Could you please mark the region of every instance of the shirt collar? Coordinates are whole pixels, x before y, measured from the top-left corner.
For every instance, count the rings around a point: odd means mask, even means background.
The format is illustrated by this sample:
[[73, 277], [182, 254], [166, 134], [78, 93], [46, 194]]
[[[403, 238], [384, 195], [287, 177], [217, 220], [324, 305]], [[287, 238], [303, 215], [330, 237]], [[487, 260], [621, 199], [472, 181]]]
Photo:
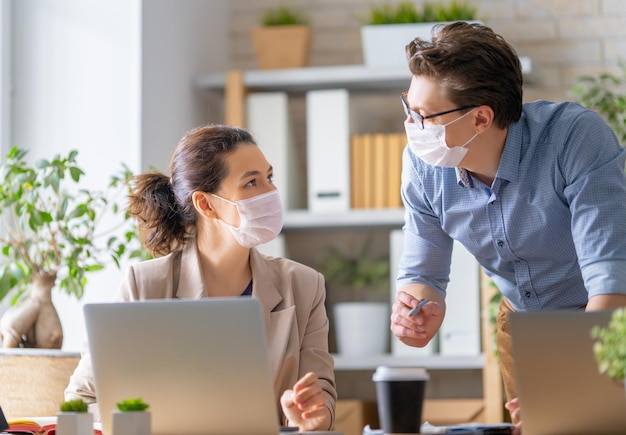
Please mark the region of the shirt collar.
[[520, 163], [522, 159], [522, 154], [523, 144], [527, 136], [527, 127], [524, 114], [523, 114], [519, 121], [510, 125], [508, 129], [505, 143], [496, 177], [508, 181], [515, 182], [519, 182], [519, 173]]

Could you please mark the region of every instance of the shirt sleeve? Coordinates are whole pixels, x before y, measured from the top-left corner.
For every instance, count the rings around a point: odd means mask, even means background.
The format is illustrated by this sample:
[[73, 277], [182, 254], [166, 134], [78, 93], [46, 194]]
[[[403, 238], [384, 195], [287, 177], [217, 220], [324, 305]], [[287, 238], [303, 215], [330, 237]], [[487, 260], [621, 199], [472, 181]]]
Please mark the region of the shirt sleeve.
[[453, 247], [453, 240], [444, 232], [440, 221], [430, 205], [425, 191], [435, 189], [437, 182], [441, 180], [441, 171], [446, 169], [455, 170], [451, 168], [439, 168], [429, 167], [410, 152], [407, 146], [404, 152], [403, 157], [402, 183], [401, 194], [405, 209], [405, 221], [403, 229], [403, 250], [399, 263], [399, 268], [396, 283], [397, 289], [410, 284], [425, 284], [441, 292], [444, 296], [449, 280], [451, 256]]
[[564, 194], [569, 205], [572, 218], [571, 228], [579, 264], [589, 297], [601, 294], [626, 293], [626, 179], [624, 174], [626, 150], [620, 145], [614, 133], [598, 114], [592, 111], [584, 111], [572, 122], [573, 126], [559, 159], [561, 172], [565, 185]]

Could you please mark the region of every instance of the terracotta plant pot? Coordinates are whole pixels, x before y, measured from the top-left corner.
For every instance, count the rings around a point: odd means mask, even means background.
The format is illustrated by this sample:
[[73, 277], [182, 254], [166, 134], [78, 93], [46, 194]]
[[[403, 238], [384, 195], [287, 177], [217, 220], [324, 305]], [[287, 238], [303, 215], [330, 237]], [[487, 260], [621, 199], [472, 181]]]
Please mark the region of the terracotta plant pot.
[[310, 29], [304, 25], [290, 25], [288, 26], [279, 26], [257, 27], [252, 29], [252, 39], [258, 66], [259, 69], [274, 69], [297, 68], [303, 67], [308, 65], [311, 38], [310, 33]]

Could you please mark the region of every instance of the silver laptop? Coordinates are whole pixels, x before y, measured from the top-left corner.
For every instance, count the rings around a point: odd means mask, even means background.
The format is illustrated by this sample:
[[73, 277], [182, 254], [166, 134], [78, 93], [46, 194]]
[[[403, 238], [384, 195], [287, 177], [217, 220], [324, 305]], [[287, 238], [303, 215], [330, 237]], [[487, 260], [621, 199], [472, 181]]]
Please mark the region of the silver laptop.
[[510, 318], [517, 389], [521, 408], [522, 429], [524, 435], [553, 435], [626, 434], [626, 398], [623, 382], [618, 382], [600, 374], [593, 353], [593, 339], [589, 333], [594, 325], [607, 326], [611, 315], [610, 311], [586, 312], [559, 311], [561, 312], [512, 313]]
[[120, 400], [139, 397], [150, 405], [152, 430], [153, 435], [238, 434], [278, 435], [279, 431], [277, 404], [271, 381], [261, 309], [258, 300], [250, 298], [209, 298], [197, 300], [157, 300], [134, 302], [85, 304], [84, 309], [87, 333], [93, 366], [96, 390], [104, 435], [112, 435], [111, 415]]

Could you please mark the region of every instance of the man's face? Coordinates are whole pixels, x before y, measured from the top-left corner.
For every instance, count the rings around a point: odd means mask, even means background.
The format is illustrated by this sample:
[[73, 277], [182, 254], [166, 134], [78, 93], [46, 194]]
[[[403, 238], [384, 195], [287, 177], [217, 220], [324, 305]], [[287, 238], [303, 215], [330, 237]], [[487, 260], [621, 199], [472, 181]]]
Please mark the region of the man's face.
[[435, 124], [444, 124], [453, 123], [446, 127], [446, 142], [449, 147], [459, 146], [466, 143], [472, 132], [472, 116], [467, 116], [457, 122], [453, 122], [462, 116], [463, 112], [453, 111], [459, 107], [446, 98], [442, 89], [436, 82], [424, 76], [413, 76], [407, 95], [407, 101], [411, 109], [426, 118], [439, 113], [449, 111], [453, 112], [430, 118], [424, 120], [424, 126]]

